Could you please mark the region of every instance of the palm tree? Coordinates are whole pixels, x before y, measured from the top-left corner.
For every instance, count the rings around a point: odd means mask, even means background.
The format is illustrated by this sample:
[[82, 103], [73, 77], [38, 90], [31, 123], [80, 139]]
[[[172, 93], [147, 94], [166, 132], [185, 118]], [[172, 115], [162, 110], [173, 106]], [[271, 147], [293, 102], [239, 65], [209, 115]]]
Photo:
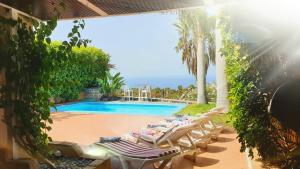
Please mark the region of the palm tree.
[[178, 22], [174, 25], [177, 27], [180, 37], [176, 49], [177, 53], [181, 52], [182, 58], [182, 62], [186, 64], [188, 68], [189, 72], [196, 76], [197, 80], [197, 103], [202, 104], [207, 104], [206, 89], [206, 76], [208, 67], [211, 61], [214, 63], [215, 50], [214, 39], [214, 30], [215, 24], [214, 18], [210, 17], [206, 14], [205, 10], [199, 8], [197, 9], [179, 11], [178, 16]]

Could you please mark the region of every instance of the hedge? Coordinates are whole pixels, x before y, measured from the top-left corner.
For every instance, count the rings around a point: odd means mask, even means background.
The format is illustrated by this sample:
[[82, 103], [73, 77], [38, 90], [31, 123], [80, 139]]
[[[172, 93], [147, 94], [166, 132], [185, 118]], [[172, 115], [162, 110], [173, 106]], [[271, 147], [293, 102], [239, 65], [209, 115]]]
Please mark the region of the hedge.
[[[72, 54], [68, 61], [58, 63], [54, 72], [51, 76], [51, 96], [54, 98], [59, 98], [65, 101], [76, 100], [79, 96], [80, 93], [84, 88], [95, 87], [97, 86], [97, 78], [103, 79], [105, 75], [105, 72], [109, 70], [109, 66], [110, 56], [102, 51], [102, 50], [95, 47], [74, 47], [72, 50]], [[56, 50], [56, 48], [60, 42], [55, 42], [50, 45], [48, 50]]]

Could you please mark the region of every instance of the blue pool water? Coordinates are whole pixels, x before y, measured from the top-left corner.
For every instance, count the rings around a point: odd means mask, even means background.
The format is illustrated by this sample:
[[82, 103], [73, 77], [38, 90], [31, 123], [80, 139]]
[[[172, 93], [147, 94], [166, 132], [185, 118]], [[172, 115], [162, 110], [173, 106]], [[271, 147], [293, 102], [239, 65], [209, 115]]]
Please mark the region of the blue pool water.
[[108, 102], [102, 103], [104, 102], [78, 102], [76, 103], [68, 104], [56, 106], [56, 111], [53, 107], [51, 110], [53, 112], [57, 111], [60, 112], [81, 112], [85, 113], [102, 114], [119, 114], [140, 115], [148, 115], [165, 116], [169, 116], [177, 112], [186, 106], [185, 104], [163, 104], [131, 103]]

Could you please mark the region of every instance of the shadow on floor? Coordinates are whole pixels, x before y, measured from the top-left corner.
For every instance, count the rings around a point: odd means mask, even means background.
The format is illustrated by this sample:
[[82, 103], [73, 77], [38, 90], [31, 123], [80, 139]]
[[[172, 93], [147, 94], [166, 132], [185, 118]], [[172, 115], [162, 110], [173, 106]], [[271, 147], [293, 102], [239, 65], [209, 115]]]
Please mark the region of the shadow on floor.
[[[110, 169], [123, 169], [120, 161], [118, 158], [115, 157], [111, 159], [111, 166], [112, 168]], [[136, 161], [132, 161], [128, 162], [127, 160], [126, 164], [128, 165], [128, 169], [134, 169], [139, 167], [140, 163]], [[142, 169], [153, 169], [155, 168], [151, 165], [147, 165], [149, 166], [146, 166]]]
[[196, 162], [194, 162], [190, 160], [186, 159], [181, 156], [174, 159], [173, 164], [173, 169], [194, 169], [194, 167], [207, 167], [212, 166], [220, 162], [218, 161], [220, 160], [211, 158], [203, 157], [203, 155], [198, 155], [196, 159]]
[[222, 143], [231, 142], [235, 140], [236, 139], [224, 137], [218, 137], [217, 143], [218, 142]]
[[[219, 161], [220, 160], [199, 156], [197, 157], [196, 162], [186, 159], [181, 156], [179, 156], [173, 159], [173, 165], [172, 169], [192, 169], [195, 167], [193, 166], [201, 167], [205, 167], [214, 165], [218, 163]], [[111, 162], [112, 169], [122, 169], [120, 160], [117, 158], [113, 158]], [[139, 164], [138, 162], [130, 161], [132, 162], [127, 162], [128, 166], [129, 169], [138, 168]], [[154, 169], [152, 165], [147, 165], [149, 166], [146, 166], [142, 169]], [[167, 169], [167, 168], [168, 167], [164, 168]]]
[[232, 129], [226, 129], [222, 131], [222, 134], [232, 134], [237, 133]]
[[267, 163], [260, 158], [256, 159], [254, 159], [255, 164], [256, 162], [257, 167], [259, 167], [261, 169], [279, 169], [279, 167], [277, 166], [272, 165]]
[[200, 167], [204, 167], [213, 165], [218, 163], [219, 161], [218, 159], [208, 158], [201, 156], [200, 157], [198, 156], [195, 164], [193, 165]]
[[204, 150], [204, 154], [205, 152], [214, 153], [219, 153], [224, 151], [228, 149], [225, 147], [211, 145], [207, 145], [209, 146]]
[[72, 113], [64, 112], [66, 113], [58, 113], [54, 112], [56, 113], [52, 113], [51, 118], [56, 121], [60, 121], [68, 119], [73, 117], [80, 116], [88, 115], [88, 114]]

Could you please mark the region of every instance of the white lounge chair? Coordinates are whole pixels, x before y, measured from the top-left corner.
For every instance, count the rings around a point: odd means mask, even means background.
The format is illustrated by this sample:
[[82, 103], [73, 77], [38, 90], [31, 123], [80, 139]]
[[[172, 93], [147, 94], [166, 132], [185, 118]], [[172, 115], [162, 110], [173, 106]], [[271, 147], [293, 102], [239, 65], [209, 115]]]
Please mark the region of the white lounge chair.
[[[203, 128], [206, 123], [208, 122], [209, 118], [205, 116], [201, 116], [193, 117], [181, 116], [183, 117], [173, 118], [173, 121], [171, 118], [167, 119], [168, 122], [163, 124], [168, 125], [172, 125], [177, 124], [177, 125], [190, 123], [194, 124], [195, 127], [192, 129], [190, 135], [192, 140], [197, 147], [206, 148], [207, 148], [207, 146], [211, 141], [211, 137], [212, 137], [211, 133]], [[189, 143], [191, 142], [185, 138], [181, 139], [180, 138], [179, 142], [181, 145], [188, 146], [193, 146]]]
[[[224, 130], [224, 126], [220, 125], [218, 125], [212, 122], [212, 117], [218, 115], [224, 111], [224, 107], [220, 107], [218, 108], [214, 108], [209, 111], [209, 112], [195, 116], [186, 116], [172, 117], [165, 120], [169, 123], [175, 123], [176, 125], [176, 121], [182, 122], [187, 121], [191, 123], [195, 123], [197, 127], [191, 131], [191, 137], [196, 145], [202, 148], [207, 148], [207, 146], [211, 141], [211, 139], [217, 140], [219, 134]], [[181, 143], [185, 145], [189, 145], [189, 141], [181, 139]]]
[[[191, 130], [195, 128], [195, 124], [190, 124], [174, 126], [166, 130], [163, 134], [158, 137], [154, 137], [147, 135], [140, 135], [138, 139], [139, 144], [140, 143], [147, 144], [148, 146], [155, 147], [163, 147], [168, 146], [172, 148], [175, 148], [180, 149], [182, 155], [190, 157], [191, 155], [193, 160], [195, 160], [198, 153], [197, 147], [195, 143], [194, 142], [195, 139], [191, 138], [190, 133]], [[180, 139], [184, 139], [187, 140], [188, 144], [180, 144]]]
[[[172, 158], [179, 154], [179, 150], [172, 148], [168, 149], [154, 148], [148, 147], [144, 145], [134, 143], [129, 141], [124, 140], [120, 139], [122, 140], [116, 142], [98, 143], [95, 144], [104, 148], [109, 152], [120, 159], [121, 163], [123, 169], [129, 169], [127, 162], [130, 161], [140, 161], [140, 165], [136, 168], [140, 169], [149, 164], [153, 164], [154, 168], [159, 169], [164, 169], [165, 166], [170, 162]], [[155, 166], [158, 162], [159, 166]], [[132, 167], [129, 168], [132, 169]]]
[[219, 136], [225, 128], [223, 125], [219, 125], [214, 123], [213, 121], [212, 123], [212, 119], [215, 115], [216, 116], [220, 114], [217, 112], [209, 112], [203, 115], [206, 117], [207, 117], [206, 123], [205, 123], [202, 125], [203, 129], [210, 132], [212, 136], [213, 139], [217, 139], [218, 138], [218, 134]]
[[128, 99], [130, 102], [131, 98], [133, 101], [133, 90], [131, 89], [127, 86], [123, 86], [123, 98], [124, 100]]
[[193, 137], [202, 137], [204, 133], [209, 133], [209, 134], [211, 138], [216, 140], [217, 139], [219, 134], [224, 130], [224, 126], [213, 123], [212, 120], [213, 117], [218, 115], [223, 112], [224, 108], [222, 107], [218, 108], [214, 108], [209, 111], [209, 112], [202, 114], [198, 115], [195, 117], [193, 117], [195, 121], [199, 119], [199, 123], [198, 123], [201, 129], [202, 130], [193, 130], [191, 133]]
[[144, 100], [151, 100], [151, 87], [148, 85], [144, 87], [145, 88], [140, 91], [141, 93], [141, 99]]
[[[194, 140], [194, 144], [195, 143], [197, 147], [206, 148], [208, 147], [206, 146], [210, 143], [213, 136], [211, 132], [204, 129], [206, 128], [202, 127], [208, 122], [209, 118], [205, 116], [201, 116], [196, 118], [193, 120], [193, 124], [194, 122], [196, 126], [191, 132], [191, 136]], [[185, 144], [187, 143], [185, 140]]]

